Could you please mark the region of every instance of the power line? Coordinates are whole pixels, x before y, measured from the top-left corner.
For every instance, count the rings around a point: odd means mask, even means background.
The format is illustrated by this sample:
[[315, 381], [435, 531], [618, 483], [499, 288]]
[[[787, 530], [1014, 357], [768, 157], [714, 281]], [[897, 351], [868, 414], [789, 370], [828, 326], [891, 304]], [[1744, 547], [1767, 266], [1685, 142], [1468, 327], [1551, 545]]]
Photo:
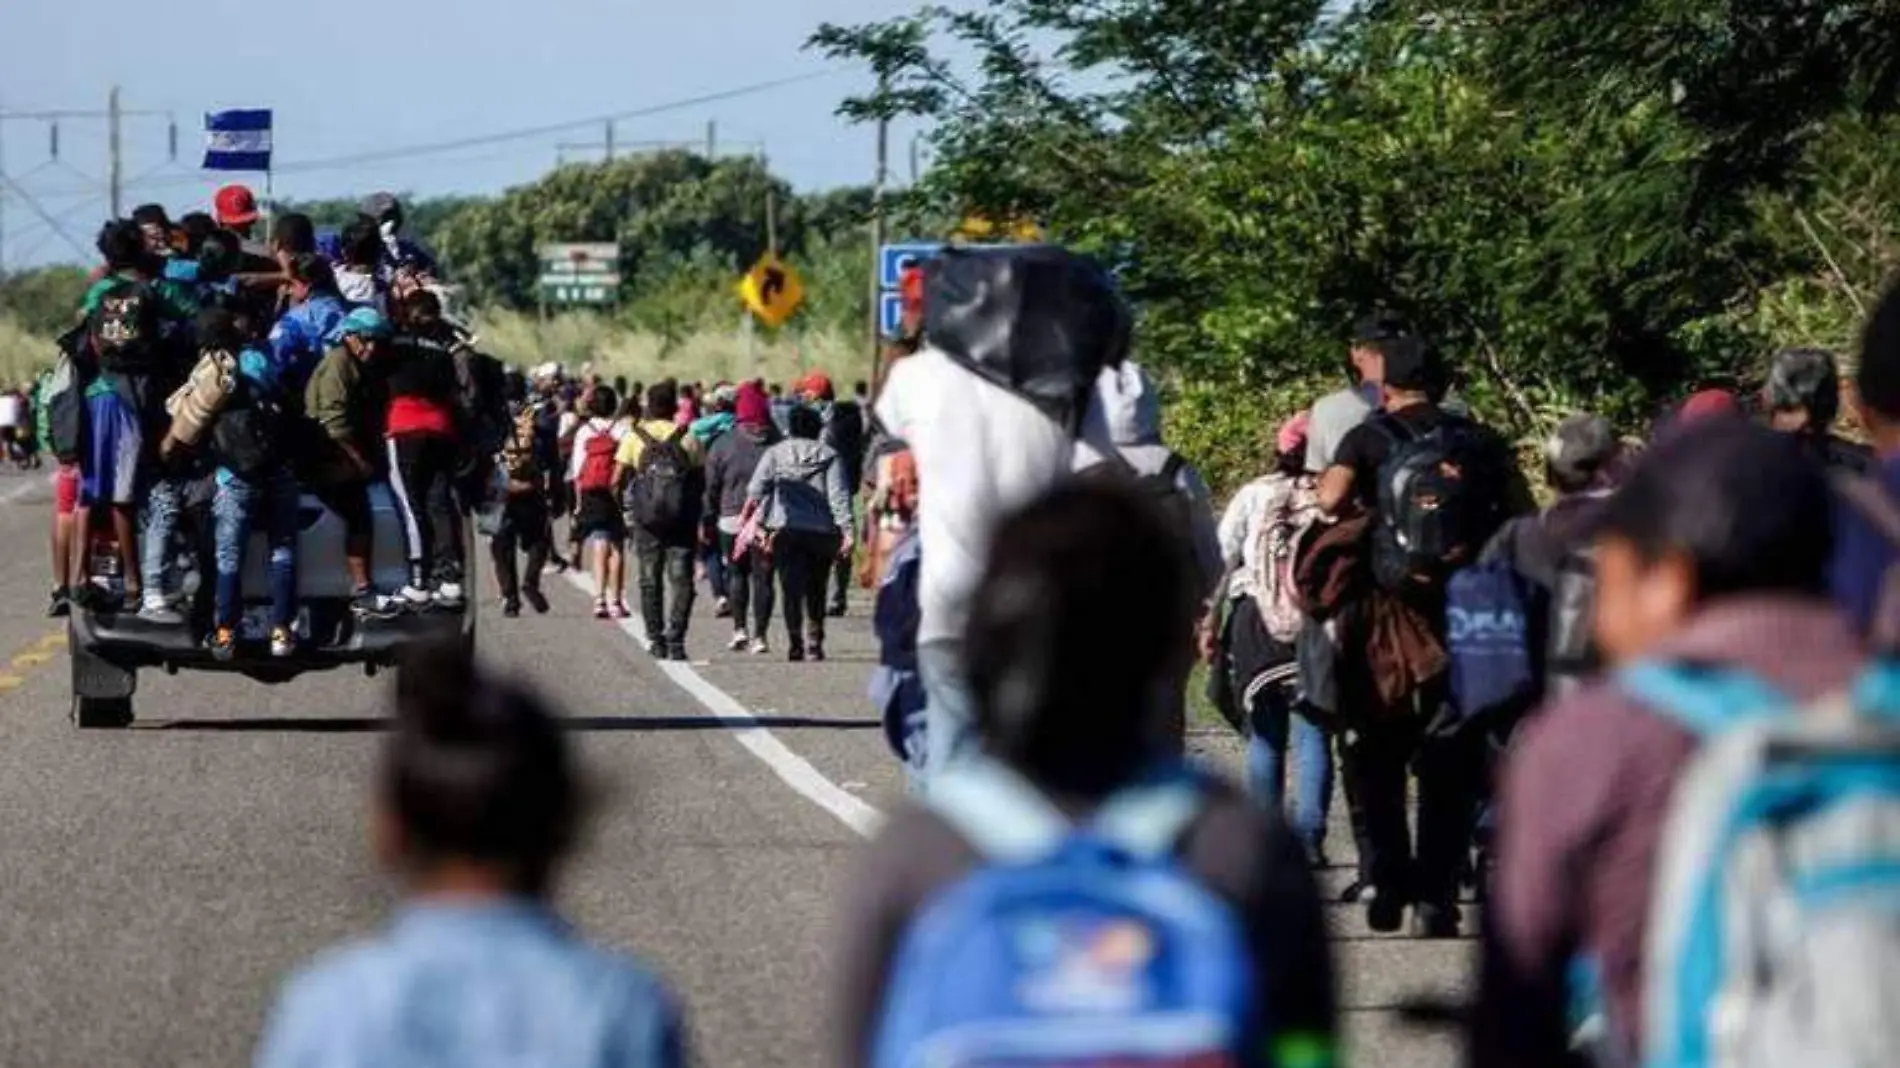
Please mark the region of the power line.
[[[740, 98], [794, 85], [838, 76], [843, 70], [833, 69], [759, 82], [730, 89], [611, 114], [570, 120], [451, 140], [309, 160], [290, 161], [272, 166], [272, 175], [296, 174], [357, 167], [361, 165], [457, 151], [500, 143], [541, 137], [583, 127], [597, 127], [607, 123], [652, 116]], [[209, 175], [195, 174], [170, 177], [145, 183], [146, 187], [164, 187], [211, 180]], [[48, 195], [76, 195], [90, 190], [59, 190]]]

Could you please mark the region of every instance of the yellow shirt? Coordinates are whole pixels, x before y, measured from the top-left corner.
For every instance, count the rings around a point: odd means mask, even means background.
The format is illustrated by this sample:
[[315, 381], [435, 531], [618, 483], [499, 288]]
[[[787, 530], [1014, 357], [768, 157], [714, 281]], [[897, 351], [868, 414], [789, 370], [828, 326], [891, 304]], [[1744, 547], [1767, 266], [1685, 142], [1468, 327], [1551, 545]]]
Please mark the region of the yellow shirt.
[[[664, 442], [677, 431], [681, 433], [679, 445], [692, 466], [697, 467], [703, 464], [704, 447], [694, 435], [677, 427], [673, 422], [665, 420], [647, 420], [639, 424], [656, 442]], [[646, 444], [638, 434], [629, 430], [622, 441], [616, 456], [616, 464], [629, 470], [637, 469]]]

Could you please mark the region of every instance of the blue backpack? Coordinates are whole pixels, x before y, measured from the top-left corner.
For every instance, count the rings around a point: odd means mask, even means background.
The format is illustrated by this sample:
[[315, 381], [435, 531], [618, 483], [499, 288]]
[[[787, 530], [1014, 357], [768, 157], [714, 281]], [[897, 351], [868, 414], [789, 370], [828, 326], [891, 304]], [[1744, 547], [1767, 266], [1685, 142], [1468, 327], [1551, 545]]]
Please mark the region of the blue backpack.
[[1087, 825], [1073, 825], [1018, 775], [981, 758], [945, 772], [932, 782], [927, 802], [987, 859], [985, 864], [928, 900], [914, 917], [894, 959], [872, 1059], [875, 1068], [1089, 1068], [1113, 1065], [1252, 1065], [1265, 1063], [1265, 1022], [1254, 1018], [1256, 971], [1237, 915], [1176, 860], [1175, 846], [1204, 803], [1205, 785], [1183, 769], [1156, 776], [1109, 799]]
[[1703, 740], [1674, 790], [1658, 849], [1645, 954], [1643, 1061], [1654, 1068], [1813, 1066], [1864, 1068], [1893, 1064], [1900, 1053], [1900, 664], [1877, 664], [1848, 692], [1802, 706], [1751, 676], [1730, 670], [1651, 662], [1623, 670], [1617, 680], [1626, 691]]
[[1487, 712], [1528, 704], [1539, 693], [1538, 672], [1530, 628], [1528, 597], [1524, 581], [1507, 563], [1483, 563], [1456, 571], [1447, 585], [1446, 606], [1450, 691], [1461, 718], [1469, 719]]

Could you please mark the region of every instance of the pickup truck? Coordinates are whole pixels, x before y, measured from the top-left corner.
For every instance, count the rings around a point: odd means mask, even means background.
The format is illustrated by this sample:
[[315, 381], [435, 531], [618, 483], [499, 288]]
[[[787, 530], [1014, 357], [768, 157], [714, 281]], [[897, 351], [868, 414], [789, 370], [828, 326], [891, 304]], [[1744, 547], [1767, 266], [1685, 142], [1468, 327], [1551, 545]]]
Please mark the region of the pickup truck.
[[[69, 621], [73, 724], [85, 729], [126, 727], [133, 721], [133, 701], [139, 670], [236, 672], [267, 684], [279, 684], [311, 671], [358, 665], [371, 675], [397, 662], [406, 647], [422, 641], [459, 640], [473, 645], [476, 623], [473, 524], [466, 516], [462, 522], [467, 570], [463, 584], [471, 593], [460, 610], [429, 609], [388, 613], [387, 618], [361, 619], [350, 612], [351, 584], [345, 567], [343, 522], [308, 493], [300, 503], [298, 652], [287, 658], [271, 657], [261, 640], [267, 632], [267, 551], [262, 531], [254, 532], [245, 557], [242, 589], [245, 607], [237, 657], [225, 663], [214, 659], [205, 644], [211, 613], [211, 576], [199, 569], [211, 559], [209, 551], [193, 551], [182, 532], [176, 556], [188, 625], [162, 626], [138, 619], [135, 605], [115, 610], [75, 609]], [[371, 576], [378, 590], [395, 591], [408, 576], [400, 519], [386, 487], [378, 483], [371, 491], [374, 532]], [[115, 592], [117, 557], [108, 535], [91, 541], [90, 582], [109, 593]], [[181, 523], [182, 529], [209, 532], [208, 521]]]

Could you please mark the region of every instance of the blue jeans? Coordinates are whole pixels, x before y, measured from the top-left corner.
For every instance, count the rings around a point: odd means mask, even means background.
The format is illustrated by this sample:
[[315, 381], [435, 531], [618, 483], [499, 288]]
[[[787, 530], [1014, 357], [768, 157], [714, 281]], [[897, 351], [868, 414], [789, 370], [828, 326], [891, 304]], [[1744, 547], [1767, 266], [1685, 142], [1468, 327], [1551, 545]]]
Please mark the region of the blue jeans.
[[1294, 801], [1286, 816], [1297, 837], [1308, 850], [1316, 853], [1324, 844], [1332, 786], [1333, 764], [1326, 734], [1300, 713], [1292, 711], [1286, 692], [1271, 686], [1257, 695], [1248, 713], [1250, 729], [1246, 750], [1248, 788], [1253, 797], [1277, 806], [1284, 799], [1286, 757], [1290, 742], [1297, 768]]
[[261, 521], [269, 550], [269, 578], [272, 626], [289, 626], [293, 622], [296, 606], [296, 549], [298, 534], [299, 490], [295, 478], [285, 469], [248, 481], [221, 471], [213, 504], [216, 574], [214, 623], [220, 627], [236, 627], [242, 608], [243, 559], [251, 531]]
[[963, 668], [961, 642], [948, 641], [920, 644], [917, 652], [918, 668], [926, 693], [925, 724], [926, 755], [924, 763], [924, 786], [947, 768], [973, 756], [978, 748], [975, 727], [975, 701]]
[[172, 545], [183, 504], [186, 482], [181, 478], [161, 476], [151, 482], [145, 501], [144, 526], [141, 536], [141, 567], [145, 600], [149, 602], [162, 600], [170, 585], [172, 565], [175, 558]]

